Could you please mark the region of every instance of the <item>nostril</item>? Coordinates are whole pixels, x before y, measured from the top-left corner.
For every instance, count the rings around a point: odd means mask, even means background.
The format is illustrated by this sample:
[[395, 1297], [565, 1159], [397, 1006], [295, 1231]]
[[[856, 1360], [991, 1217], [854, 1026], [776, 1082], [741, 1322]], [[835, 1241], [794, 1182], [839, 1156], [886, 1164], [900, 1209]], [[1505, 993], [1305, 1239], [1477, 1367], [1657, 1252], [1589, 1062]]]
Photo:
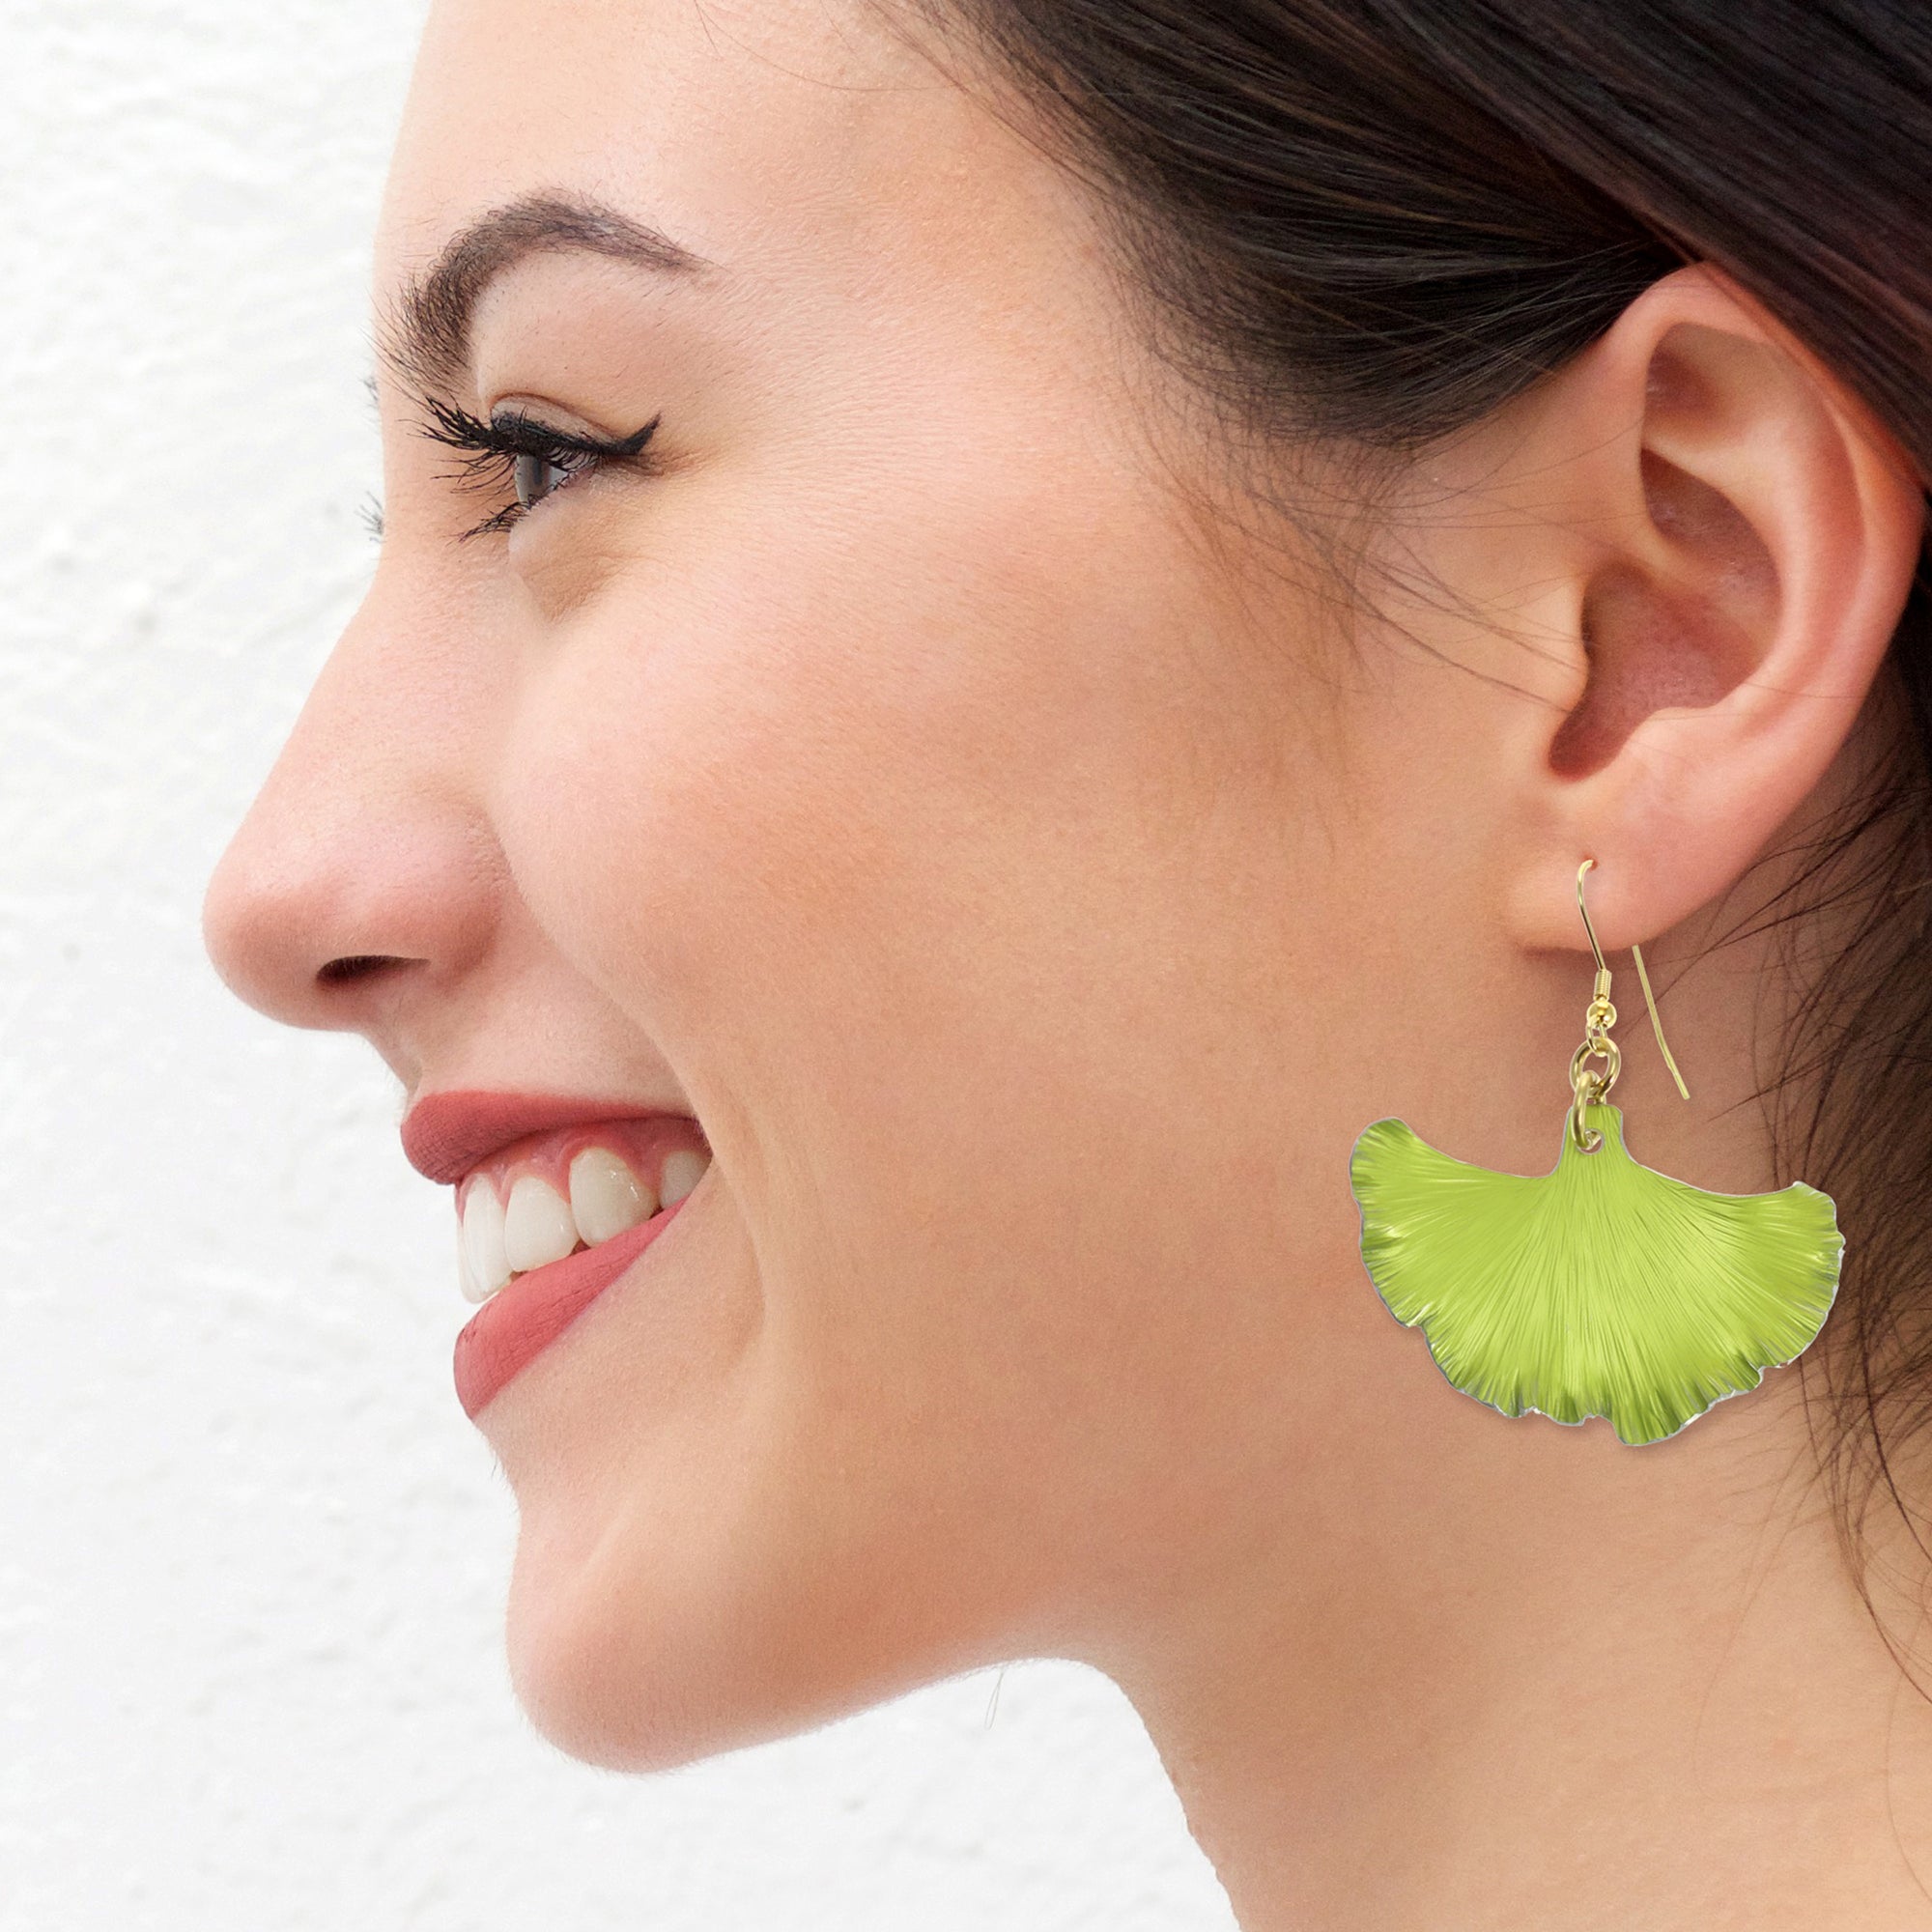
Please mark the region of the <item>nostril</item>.
[[372, 978], [407, 962], [393, 955], [351, 955], [330, 960], [319, 969], [316, 976], [318, 982], [326, 986], [332, 986]]

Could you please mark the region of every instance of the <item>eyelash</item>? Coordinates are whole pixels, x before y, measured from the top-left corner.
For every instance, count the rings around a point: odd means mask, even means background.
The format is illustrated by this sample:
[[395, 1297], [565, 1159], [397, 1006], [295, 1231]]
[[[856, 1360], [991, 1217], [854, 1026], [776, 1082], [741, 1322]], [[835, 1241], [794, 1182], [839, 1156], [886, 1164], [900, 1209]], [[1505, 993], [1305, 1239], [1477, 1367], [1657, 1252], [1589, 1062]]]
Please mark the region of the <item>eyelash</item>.
[[[497, 497], [509, 491], [509, 500], [461, 536], [463, 540], [509, 530], [538, 504], [576, 479], [608, 464], [629, 465], [649, 474], [652, 465], [646, 449], [662, 418], [656, 417], [629, 437], [613, 440], [590, 438], [564, 431], [520, 412], [505, 412], [485, 420], [442, 399], [424, 397], [422, 434], [463, 455], [454, 477], [466, 492]], [[563, 472], [562, 480], [528, 502], [517, 485], [519, 461], [536, 462]]]

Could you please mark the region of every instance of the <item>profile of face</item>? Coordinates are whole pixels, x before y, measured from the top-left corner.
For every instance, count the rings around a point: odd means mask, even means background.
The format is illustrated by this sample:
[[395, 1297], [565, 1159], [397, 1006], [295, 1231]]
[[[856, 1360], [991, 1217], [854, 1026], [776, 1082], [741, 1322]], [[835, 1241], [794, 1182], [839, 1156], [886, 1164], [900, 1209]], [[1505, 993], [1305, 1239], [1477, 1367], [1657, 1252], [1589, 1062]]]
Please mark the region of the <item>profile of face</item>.
[[[653, 1767], [788, 1730], [971, 1664], [1048, 1653], [1121, 1668], [1147, 1629], [1245, 1614], [1236, 1578], [1266, 1548], [1273, 1616], [1303, 1591], [1309, 1638], [1446, 1537], [1412, 1472], [1462, 1463], [1470, 1493], [1499, 1494], [1465, 1410], [1363, 1282], [1347, 1159], [1367, 1122], [1398, 1111], [1474, 1160], [1548, 1168], [1584, 994], [1572, 892], [1585, 851], [1605, 945], [1669, 932], [1716, 895], [1838, 757], [1911, 564], [1907, 527], [1868, 546], [1869, 606], [1824, 626], [1799, 606], [1783, 546], [1817, 541], [1818, 475], [1737, 467], [1739, 412], [1812, 411], [1849, 517], [1891, 529], [1855, 419], [1712, 277], [1673, 277], [1587, 357], [1409, 474], [1404, 554], [1458, 594], [1390, 591], [1371, 624], [1339, 590], [1332, 548], [1260, 511], [1122, 275], [1102, 210], [989, 87], [963, 86], [864, 0], [437, 0], [394, 166], [377, 252], [385, 526], [379, 571], [211, 891], [210, 943], [231, 984], [283, 1019], [365, 1033], [409, 1091], [411, 1154], [458, 1192], [466, 1285], [485, 1299], [458, 1373], [522, 1515], [508, 1637], [519, 1693], [549, 1735], [586, 1759]], [[1802, 633], [1835, 698], [1781, 724], [1738, 694]], [[1748, 1065], [1721, 988], [1681, 995], [1718, 1087]], [[1643, 644], [1680, 593], [1704, 628], [1662, 674]], [[1761, 1150], [1741, 1138], [1698, 1178], [1761, 1186]], [[1655, 755], [1662, 711], [1713, 733], [1690, 758]], [[1673, 547], [1673, 579], [1629, 532], [1646, 514]], [[1661, 1096], [1646, 1156], [1671, 1153]]]

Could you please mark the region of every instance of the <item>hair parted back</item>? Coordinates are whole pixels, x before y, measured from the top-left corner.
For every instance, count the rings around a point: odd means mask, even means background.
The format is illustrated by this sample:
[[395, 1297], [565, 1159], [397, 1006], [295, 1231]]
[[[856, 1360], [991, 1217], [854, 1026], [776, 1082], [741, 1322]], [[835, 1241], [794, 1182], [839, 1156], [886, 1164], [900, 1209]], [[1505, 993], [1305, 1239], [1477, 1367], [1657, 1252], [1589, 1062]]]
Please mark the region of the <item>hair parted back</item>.
[[[1721, 266], [1869, 403], [1925, 477], [1932, 477], [1932, 14], [1919, 0], [900, 0], [928, 25], [964, 40], [1016, 89], [1114, 213], [1133, 276], [1195, 381], [1251, 428], [1401, 453], [1468, 425], [1597, 339], [1647, 285], [1689, 261]], [[1855, 810], [1802, 855], [1799, 882], [1764, 914], [1795, 941], [1825, 904], [1852, 920], [1852, 941], [1804, 974], [1797, 1015], [1775, 1042], [1764, 1089], [1781, 1166], [1834, 1194], [1848, 1239], [1844, 1284], [1815, 1357], [1825, 1378], [1814, 1432], [1849, 1551], [1859, 1556], [1866, 1506], [1882, 1487], [1918, 1536], [1918, 1498], [1899, 1477], [1909, 1450], [1932, 1451], [1932, 569], [1925, 553], [1885, 672], [1904, 728]]]

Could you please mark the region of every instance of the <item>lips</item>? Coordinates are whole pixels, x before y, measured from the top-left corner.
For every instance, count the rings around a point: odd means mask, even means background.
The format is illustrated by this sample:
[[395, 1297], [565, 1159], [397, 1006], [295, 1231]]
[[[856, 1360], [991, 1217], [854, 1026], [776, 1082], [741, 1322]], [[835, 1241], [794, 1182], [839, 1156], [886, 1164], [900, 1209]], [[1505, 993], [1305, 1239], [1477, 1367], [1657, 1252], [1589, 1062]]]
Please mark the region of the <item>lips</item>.
[[692, 1117], [611, 1102], [490, 1093], [449, 1093], [425, 1096], [412, 1110], [402, 1128], [406, 1153], [420, 1173], [458, 1188], [460, 1281], [468, 1297], [485, 1304], [458, 1337], [454, 1363], [458, 1397], [472, 1418], [644, 1254], [673, 1218], [709, 1165], [709, 1148]]
[[460, 1182], [476, 1165], [519, 1139], [556, 1128], [669, 1117], [673, 1110], [644, 1107], [626, 1102], [488, 1092], [453, 1091], [423, 1095], [411, 1109], [401, 1128], [405, 1156], [423, 1177], [445, 1185]]
[[653, 1244], [686, 1204], [681, 1202], [623, 1235], [516, 1278], [483, 1306], [457, 1336], [454, 1360], [455, 1388], [467, 1415], [473, 1419], [494, 1397], [559, 1336]]

